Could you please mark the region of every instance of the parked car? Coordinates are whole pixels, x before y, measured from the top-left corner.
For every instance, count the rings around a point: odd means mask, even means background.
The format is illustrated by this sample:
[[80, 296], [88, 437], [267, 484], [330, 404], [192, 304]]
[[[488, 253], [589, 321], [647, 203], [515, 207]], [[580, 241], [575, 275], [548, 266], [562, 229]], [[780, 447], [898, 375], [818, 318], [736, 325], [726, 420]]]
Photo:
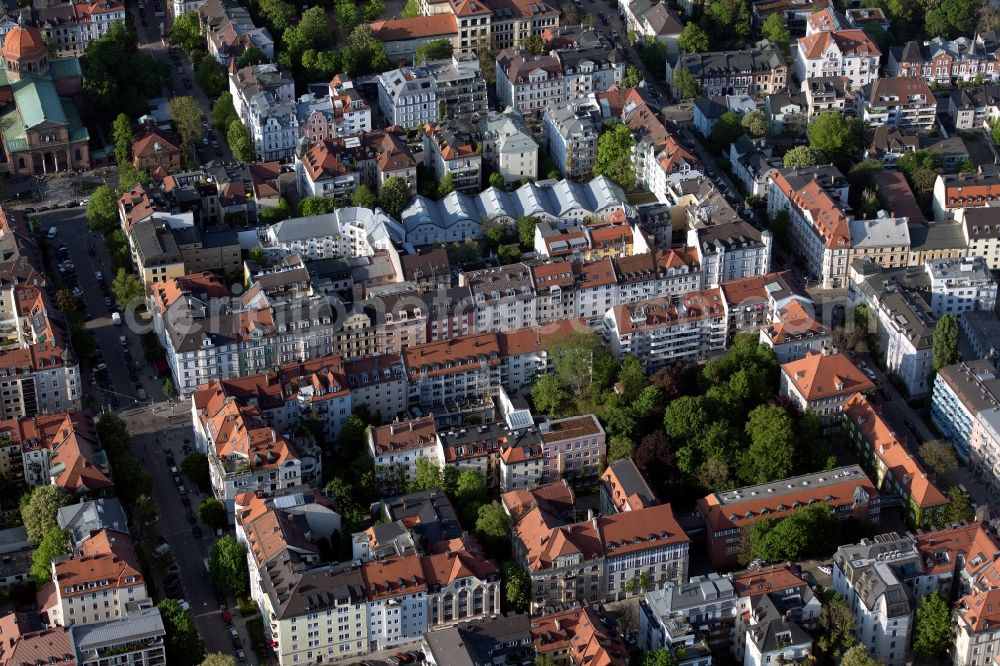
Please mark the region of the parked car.
[[246, 658], [245, 652], [241, 649], [237, 651], [237, 659], [239, 663], [246, 663], [247, 659]]

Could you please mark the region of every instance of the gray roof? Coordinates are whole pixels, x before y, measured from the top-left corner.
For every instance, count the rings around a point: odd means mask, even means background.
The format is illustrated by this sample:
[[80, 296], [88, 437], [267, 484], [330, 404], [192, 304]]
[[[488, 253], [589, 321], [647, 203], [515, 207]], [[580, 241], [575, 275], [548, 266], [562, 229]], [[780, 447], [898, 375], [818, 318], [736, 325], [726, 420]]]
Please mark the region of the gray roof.
[[856, 248], [895, 247], [910, 247], [910, 237], [906, 218], [899, 218], [879, 215], [874, 219], [867, 220], [854, 218], [849, 223], [852, 246]]
[[887, 604], [887, 613], [890, 618], [911, 614], [913, 605], [912, 594], [903, 582], [920, 574], [922, 570], [921, 558], [915, 544], [910, 538], [902, 537], [895, 533], [890, 533], [863, 540], [858, 544], [841, 546], [834, 555], [833, 562], [844, 574], [848, 583], [869, 610], [884, 597]]
[[342, 565], [323, 565], [302, 570], [294, 570], [289, 562], [281, 562], [268, 572], [270, 575], [264, 576], [264, 590], [271, 598], [278, 619], [290, 618], [334, 608], [346, 598], [357, 603], [365, 600], [365, 586], [361, 571], [352, 564]]
[[495, 657], [500, 656], [506, 651], [519, 651], [532, 646], [531, 623], [529, 616], [521, 614], [506, 616], [502, 616], [478, 622], [465, 623], [425, 633], [425, 641], [436, 663], [451, 666], [493, 666]]
[[648, 505], [658, 504], [659, 500], [648, 484], [646, 480], [631, 458], [623, 458], [612, 463], [609, 467], [620, 484], [622, 493], [625, 497], [638, 496]]
[[117, 498], [104, 498], [77, 503], [62, 507], [58, 510], [56, 518], [59, 527], [69, 532], [74, 543], [80, 543], [94, 531], [106, 528], [128, 534], [127, 520], [123, 507]]
[[383, 499], [382, 509], [386, 517], [394, 521], [414, 517], [419, 519], [412, 529], [430, 544], [443, 540], [448, 540], [462, 537], [463, 531], [454, 508], [445, 493], [440, 490], [433, 490], [406, 494]]
[[698, 614], [698, 609], [707, 605], [714, 606], [726, 602], [733, 606], [737, 598], [732, 582], [731, 575], [712, 572], [706, 575], [692, 577], [687, 583], [672, 583], [658, 589], [651, 590], [645, 593], [644, 600], [657, 617], [668, 618], [687, 617], [689, 613]]
[[148, 219], [137, 222], [132, 228], [132, 237], [145, 266], [155, 265], [182, 261], [183, 259], [173, 235], [168, 227], [164, 222], [154, 219]]
[[484, 219], [496, 217], [507, 217], [514, 220], [522, 216], [536, 216], [545, 219], [562, 219], [572, 211], [582, 209], [588, 214], [599, 213], [623, 204], [626, 198], [620, 187], [605, 177], [601, 175], [587, 183], [578, 183], [567, 180], [540, 183], [528, 183], [510, 193], [491, 187], [474, 197], [454, 191], [437, 202], [419, 195], [413, 198], [401, 214], [401, 220], [408, 234], [422, 224], [432, 224], [442, 228], [448, 228], [464, 221], [472, 221], [479, 225]]
[[785, 60], [779, 48], [764, 39], [752, 49], [698, 54], [683, 54], [679, 60], [677, 67], [687, 69], [696, 79], [717, 77], [746, 72], [760, 73], [785, 66]]
[[270, 226], [270, 232], [278, 242], [286, 243], [318, 237], [341, 235], [347, 226], [359, 226], [365, 229], [372, 245], [376, 244], [376, 239], [385, 237], [375, 231], [384, 228], [387, 236], [395, 223], [389, 216], [379, 210], [375, 211], [365, 208], [348, 207], [338, 209], [331, 213], [313, 216], [290, 218]]
[[77, 625], [70, 628], [77, 653], [78, 659], [81, 663], [99, 658], [98, 651], [133, 642], [165, 636], [165, 629], [159, 610], [155, 607], [139, 609], [128, 613], [126, 617], [114, 621], [85, 625]]
[[966, 311], [959, 314], [960, 323], [962, 334], [969, 340], [969, 344], [975, 349], [982, 350], [987, 353], [991, 350], [1000, 351], [1000, 322], [995, 314], [991, 311]]
[[955, 394], [963, 405], [974, 417], [983, 411], [1000, 407], [1000, 374], [990, 359], [979, 359], [944, 367], [939, 370], [937, 375]]
[[758, 246], [763, 246], [763, 238], [762, 233], [747, 223], [742, 221], [733, 223], [720, 224], [703, 227], [697, 230], [698, 240], [704, 254], [713, 254], [720, 248], [727, 250]]

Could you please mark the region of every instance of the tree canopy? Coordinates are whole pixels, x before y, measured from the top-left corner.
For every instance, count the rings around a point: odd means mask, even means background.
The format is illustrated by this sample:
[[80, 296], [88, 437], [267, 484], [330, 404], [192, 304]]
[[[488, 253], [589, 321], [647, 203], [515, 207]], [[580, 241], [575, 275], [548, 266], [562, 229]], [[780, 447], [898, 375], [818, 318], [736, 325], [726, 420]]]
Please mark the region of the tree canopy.
[[391, 216], [398, 218], [410, 197], [409, 187], [404, 179], [398, 176], [394, 176], [387, 179], [383, 184], [378, 193], [378, 206]]
[[716, 35], [732, 36], [739, 44], [747, 42], [752, 30], [750, 6], [746, 0], [716, 0], [705, 5], [705, 15], [714, 25], [714, 31]]
[[244, 594], [248, 586], [248, 573], [245, 547], [228, 534], [213, 543], [210, 554], [209, 569], [209, 577], [213, 584], [220, 589], [229, 591], [237, 595]]
[[752, 556], [771, 562], [780, 561], [792, 561], [811, 556], [823, 556], [831, 554], [839, 543], [840, 525], [829, 506], [824, 504], [815, 504], [778, 520], [764, 520], [754, 523], [750, 536], [750, 543]]
[[859, 642], [842, 654], [841, 666], [881, 666], [868, 652], [866, 647]]
[[860, 152], [864, 127], [862, 122], [855, 118], [850, 118], [838, 112], [826, 112], [821, 114], [807, 126], [807, 133], [810, 147], [825, 157], [828, 161], [838, 163], [848, 163], [855, 158]]
[[[416, 49], [415, 58], [415, 63], [420, 64], [430, 61], [441, 60], [451, 58], [453, 51], [453, 46], [451, 41], [447, 39], [438, 39], [429, 41], [419, 45]], [[533, 35], [539, 40], [542, 39], [536, 35]]]
[[89, 229], [102, 234], [106, 234], [115, 229], [118, 223], [118, 216], [117, 205], [118, 197], [114, 190], [107, 185], [100, 185], [91, 194], [88, 201], [86, 213]]
[[695, 22], [688, 22], [684, 27], [678, 39], [677, 43], [680, 49], [687, 53], [706, 53], [709, 49], [709, 38], [707, 33]]
[[818, 165], [824, 156], [809, 146], [796, 146], [784, 154], [783, 161], [784, 168], [806, 168]]
[[732, 111], [727, 111], [718, 118], [712, 128], [711, 135], [712, 141], [718, 146], [726, 148], [737, 140], [744, 132], [741, 116], [737, 113]]
[[123, 112], [130, 117], [137, 117], [146, 112], [146, 99], [158, 96], [161, 91], [162, 79], [169, 74], [168, 66], [139, 49], [135, 31], [123, 22], [115, 21], [103, 36], [88, 43], [81, 61], [83, 73], [83, 91], [88, 103], [88, 108], [97, 117], [112, 118]]
[[120, 113], [113, 122], [112, 129], [112, 136], [115, 147], [116, 162], [120, 164], [128, 161], [130, 155], [132, 142], [134, 138], [134, 132], [131, 119], [125, 113]]
[[628, 65], [623, 76], [620, 86], [622, 88], [634, 88], [639, 86], [644, 79], [642, 71], [637, 67], [633, 65]]
[[763, 110], [756, 109], [744, 115], [741, 121], [741, 126], [752, 138], [762, 138], [767, 136], [770, 132], [770, 124]]
[[127, 309], [132, 303], [143, 298], [145, 294], [144, 286], [137, 276], [120, 267], [111, 285], [111, 291], [120, 308], [123, 310]]
[[201, 663], [200, 666], [237, 666], [236, 658], [231, 655], [220, 653], [209, 653]]
[[56, 524], [56, 516], [58, 509], [68, 504], [71, 499], [70, 495], [61, 487], [53, 485], [38, 485], [30, 493], [22, 496], [20, 502], [20, 509], [21, 521], [26, 530], [28, 539], [33, 543], [39, 543], [51, 527]]
[[210, 497], [203, 501], [199, 507], [198, 512], [199, 517], [203, 523], [213, 531], [226, 528], [228, 524], [228, 516], [225, 506], [220, 502], [214, 498]]
[[674, 72], [671, 86], [672, 94], [675, 99], [687, 99], [697, 97], [699, 93], [699, 87], [697, 81], [688, 69], [681, 67]]
[[951, 642], [951, 614], [949, 605], [943, 597], [935, 591], [921, 597], [916, 610], [916, 616], [913, 647], [915, 652], [923, 658], [929, 661], [940, 658], [946, 653]]
[[31, 578], [39, 587], [51, 580], [51, 566], [52, 560], [69, 552], [70, 544], [68, 535], [56, 524], [52, 524], [46, 531], [38, 547], [32, 554], [32, 562], [30, 570]]
[[531, 597], [531, 585], [528, 573], [511, 561], [506, 561], [501, 564], [501, 578], [503, 585], [504, 611], [519, 613], [527, 610]]
[[352, 193], [351, 202], [353, 206], [364, 208], [373, 209], [378, 205], [378, 196], [370, 190], [366, 185], [362, 184]]
[[944, 367], [956, 364], [961, 360], [958, 344], [959, 340], [958, 322], [955, 314], [945, 314], [939, 319], [934, 327], [932, 342], [932, 367], [935, 372]]
[[769, 15], [765, 20], [761, 26], [761, 33], [764, 38], [769, 40], [786, 52], [789, 48], [791, 36], [784, 17], [783, 13], [777, 12]]
[[247, 129], [240, 120], [236, 119], [231, 121], [227, 131], [227, 142], [234, 157], [238, 162], [249, 163], [255, 161], [256, 157], [256, 150], [252, 139]]
[[299, 216], [311, 216], [327, 214], [332, 212], [338, 208], [337, 203], [335, 199], [318, 196], [310, 196], [301, 200], [299, 204]]
[[182, 666], [195, 666], [202, 661], [205, 649], [203, 641], [194, 624], [190, 614], [183, 610], [177, 601], [173, 599], [164, 599], [157, 604], [165, 629], [165, 646], [168, 664]]
[[174, 19], [170, 29], [170, 34], [169, 38], [170, 44], [190, 53], [200, 49], [205, 41], [200, 31], [200, 23], [198, 11], [190, 11], [182, 14]]
[[603, 132], [598, 139], [597, 148], [593, 170], [595, 176], [604, 175], [626, 190], [630, 190], [634, 187], [636, 179], [635, 167], [632, 153], [634, 149], [635, 143], [631, 130], [626, 124], [618, 123]]
[[839, 657], [855, 643], [855, 619], [842, 594], [830, 591], [823, 601], [817, 627], [817, 644], [824, 654], [833, 658]]

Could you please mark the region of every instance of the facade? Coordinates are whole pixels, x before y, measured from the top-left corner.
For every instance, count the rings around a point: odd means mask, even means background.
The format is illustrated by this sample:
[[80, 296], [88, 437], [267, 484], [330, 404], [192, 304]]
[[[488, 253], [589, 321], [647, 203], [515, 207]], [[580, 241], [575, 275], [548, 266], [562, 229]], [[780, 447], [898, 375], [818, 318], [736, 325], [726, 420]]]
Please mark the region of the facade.
[[418, 48], [429, 43], [443, 40], [448, 41], [457, 53], [459, 45], [458, 34], [458, 22], [455, 15], [449, 12], [408, 18], [404, 18], [375, 21], [369, 24], [373, 31], [377, 40], [385, 44], [389, 62], [414, 62]]
[[732, 584], [739, 598], [733, 613], [736, 617], [733, 646], [735, 658], [745, 666], [762, 666], [773, 663], [800, 662], [812, 658], [813, 642], [809, 631], [815, 627], [820, 615], [821, 603], [805, 579], [789, 564], [747, 570], [733, 575]]
[[[175, 10], [182, 6], [198, 11], [201, 29], [201, 34], [205, 36], [209, 53], [221, 64], [228, 68], [230, 64], [236, 62], [250, 46], [255, 46], [272, 63], [275, 58], [274, 41], [267, 28], [255, 26], [247, 9], [233, 0], [172, 0]], [[174, 13], [175, 18], [180, 14]]]
[[259, 232], [261, 247], [274, 259], [295, 255], [306, 261], [333, 258], [337, 257], [347, 259], [372, 256], [379, 252], [393, 253], [391, 241], [393, 237], [400, 238], [402, 234], [394, 220], [382, 212], [356, 207], [346, 207], [321, 215], [287, 219], [265, 228]]
[[1000, 107], [998, 107], [998, 101], [1000, 94], [1000, 87], [993, 85], [985, 85], [981, 87], [966, 88], [953, 92], [948, 99], [948, 113], [957, 130], [970, 130], [986, 126], [989, 121], [1000, 116]]
[[817, 354], [807, 354], [804, 358], [781, 365], [780, 393], [790, 399], [801, 412], [810, 411], [817, 414], [825, 426], [839, 426], [842, 412], [846, 403], [857, 394], [874, 391], [875, 385], [846, 355], [826, 349]]
[[865, 522], [878, 523], [880, 510], [880, 494], [858, 465], [854, 465], [754, 486], [711, 494], [698, 501], [697, 510], [706, 526], [706, 541], [709, 561], [714, 569], [735, 565], [742, 541], [747, 539], [754, 523], [766, 519], [779, 519], [815, 502], [824, 502], [829, 505], [838, 519], [854, 518]]
[[832, 340], [830, 328], [814, 320], [814, 309], [799, 299], [794, 299], [784, 306], [774, 310], [769, 321], [761, 326], [759, 342], [771, 348], [775, 354], [780, 365], [805, 358], [809, 354], [821, 354], [824, 348], [831, 346]]
[[408, 147], [397, 133], [376, 131], [357, 136], [328, 138], [311, 145], [298, 156], [295, 163], [296, 183], [299, 194], [303, 197], [315, 196], [336, 199], [341, 205], [348, 206], [354, 192], [362, 185], [377, 193], [389, 178], [398, 177], [403, 179], [411, 192], [415, 192], [417, 163]]
[[931, 307], [936, 317], [946, 314], [957, 314], [965, 312], [992, 311], [996, 304], [997, 284], [984, 259], [980, 257], [971, 256], [960, 260], [948, 259], [929, 260], [925, 265], [930, 282], [930, 291]]
[[628, 648], [620, 637], [608, 627], [603, 606], [595, 604], [579, 608], [575, 608], [532, 617], [531, 630], [534, 652], [540, 657], [546, 657], [558, 663], [566, 663], [572, 666], [626, 666], [629, 662]]
[[37, 23], [44, 38], [55, 45], [55, 49], [58, 54], [82, 55], [89, 43], [102, 37], [116, 21], [125, 22], [125, 7], [123, 3], [105, 0], [87, 3], [62, 3], [49, 5], [38, 10]]
[[673, 69], [667, 67], [667, 82], [672, 85], [673, 76], [680, 69], [685, 69], [693, 76], [702, 94], [715, 95], [743, 94], [748, 95], [768, 95], [788, 86], [788, 68], [778, 46], [764, 39], [747, 50], [682, 55]]
[[631, 458], [623, 458], [614, 462], [601, 474], [600, 483], [601, 513], [605, 515], [619, 512], [639, 510], [660, 502]]
[[724, 575], [713, 572], [703, 576], [696, 576], [684, 583], [669, 583], [663, 587], [646, 590], [639, 605], [639, 619], [638, 644], [641, 649], [650, 651], [665, 647], [669, 649], [681, 647], [687, 652], [696, 642], [706, 644], [711, 650], [728, 651], [732, 643], [734, 609], [738, 598], [734, 588], [731, 575]]
[[606, 454], [606, 433], [595, 415], [590, 414], [581, 416], [552, 420], [546, 420], [539, 424], [538, 429], [540, 434], [543, 459], [543, 473], [546, 480], [554, 481], [558, 478], [566, 478], [572, 481], [580, 481], [596, 477], [600, 468], [601, 461]]
[[526, 179], [533, 180], [538, 177], [538, 162], [539, 148], [533, 137], [527, 128], [520, 113], [512, 110], [497, 114], [488, 114], [479, 120], [479, 128], [482, 139], [483, 160], [491, 164], [495, 173], [499, 173], [507, 184], [522, 182]]
[[486, 85], [480, 72], [478, 60], [466, 53], [456, 53], [451, 59], [428, 62], [418, 66], [401, 68], [380, 74], [378, 78], [379, 109], [385, 124], [409, 128], [416, 128], [448, 118], [460, 118], [488, 112]]
[[844, 596], [849, 608], [853, 611], [856, 623], [855, 636], [875, 659], [889, 666], [900, 666], [906, 662], [913, 628], [913, 612], [920, 595], [907, 579], [920, 572], [921, 554], [911, 541], [894, 533], [863, 540], [860, 544], [841, 546], [833, 558], [833, 589]]
[[155, 666], [166, 663], [166, 650], [165, 645], [166, 631], [159, 610], [153, 607], [130, 611], [125, 618], [92, 625], [74, 626], [70, 631], [76, 652], [76, 665], [81, 666], [102, 666], [110, 657], [123, 666]]
[[581, 105], [570, 103], [564, 106], [556, 107], [550, 106], [546, 108], [543, 117], [545, 135], [551, 159], [564, 178], [575, 180], [589, 180], [592, 176], [593, 166], [596, 155], [597, 138], [601, 130], [601, 120], [597, 108], [587, 104]]
[[965, 462], [970, 462], [973, 429], [981, 413], [994, 410], [1000, 407], [1000, 377], [991, 359], [979, 359], [941, 368], [936, 375], [932, 392], [931, 417], [935, 425], [952, 442], [959, 457]]
[[[992, 172], [985, 172], [981, 170], [976, 173], [964, 173], [939, 175], [934, 185], [932, 204], [935, 220], [958, 219], [960, 210], [990, 206], [1000, 197], [1000, 173]], [[993, 259], [988, 255], [978, 253], [989, 261]]]
[[875, 127], [894, 127], [904, 131], [929, 132], [936, 124], [937, 102], [932, 91], [926, 83], [918, 79], [896, 78], [882, 78], [863, 86], [857, 91], [856, 104], [861, 119]]
[[416, 462], [420, 459], [427, 459], [436, 465], [443, 468], [444, 460], [437, 437], [437, 431], [433, 417], [423, 417], [369, 429], [367, 437], [368, 451], [375, 465], [378, 478], [385, 487], [394, 488], [396, 492], [403, 490], [415, 477], [417, 469]]
[[997, 52], [998, 44], [993, 33], [981, 33], [970, 39], [964, 36], [951, 41], [940, 36], [922, 43], [912, 40], [902, 46], [891, 50], [887, 66], [887, 75], [897, 77], [920, 78], [928, 83], [950, 84], [955, 80], [964, 81], [983, 80], [995, 82], [1000, 74], [1000, 63]]
[[804, 81], [819, 77], [847, 77], [849, 90], [856, 90], [878, 79], [881, 56], [881, 52], [872, 39], [862, 29], [848, 29], [844, 30], [827, 30], [819, 31], [797, 40], [793, 55], [799, 80]]
[[229, 74], [229, 89], [237, 115], [246, 127], [253, 141], [258, 156], [265, 160], [277, 160], [290, 157], [294, 154], [299, 137], [299, 121], [295, 106], [294, 83], [289, 74], [274, 64], [264, 64], [247, 67]]
[[424, 139], [424, 164], [439, 181], [450, 175], [456, 192], [474, 195], [482, 191], [482, 149], [475, 126], [464, 121], [454, 120], [446, 120], [425, 126]]
[[697, 260], [702, 269], [703, 280], [706, 288], [718, 287], [722, 282], [765, 275], [770, 272], [770, 262], [773, 237], [770, 231], [758, 231], [746, 222], [734, 222], [689, 229], [687, 236], [687, 244], [697, 252]]

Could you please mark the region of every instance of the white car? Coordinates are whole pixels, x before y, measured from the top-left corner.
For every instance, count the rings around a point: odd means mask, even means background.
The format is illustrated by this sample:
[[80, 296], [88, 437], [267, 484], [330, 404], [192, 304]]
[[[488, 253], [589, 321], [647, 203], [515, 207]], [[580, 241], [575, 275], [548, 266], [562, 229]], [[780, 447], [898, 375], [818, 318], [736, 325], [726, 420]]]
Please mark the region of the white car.
[[832, 573], [832, 569], [830, 566], [822, 565], [817, 567], [819, 571], [827, 575], [831, 575]]
[[189, 602], [184, 599], [180, 599], [179, 601], [178, 599], [178, 604], [185, 612], [190, 611], [191, 606]]

